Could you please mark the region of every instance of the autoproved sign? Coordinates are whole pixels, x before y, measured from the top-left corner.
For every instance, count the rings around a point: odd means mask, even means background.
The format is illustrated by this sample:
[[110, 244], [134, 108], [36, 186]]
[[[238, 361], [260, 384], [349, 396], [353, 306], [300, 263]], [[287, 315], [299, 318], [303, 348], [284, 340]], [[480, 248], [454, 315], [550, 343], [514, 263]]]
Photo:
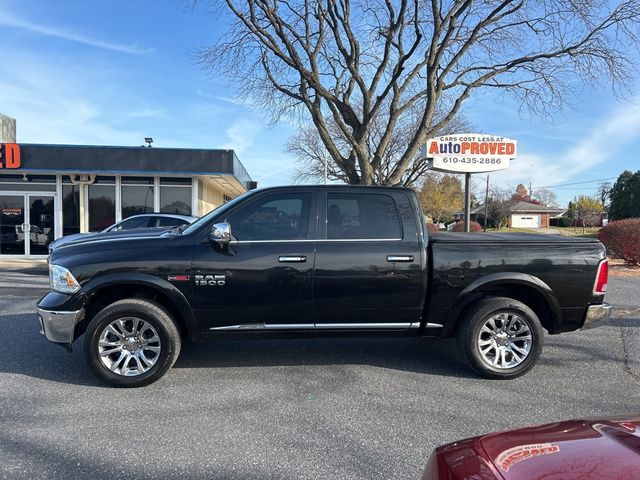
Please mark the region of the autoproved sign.
[[426, 155], [431, 169], [442, 171], [458, 173], [466, 173], [489, 172], [509, 168], [511, 160], [515, 159], [517, 155], [517, 141], [507, 138], [493, 135], [469, 133], [465, 134], [448, 135], [433, 138], [428, 140], [426, 146]]

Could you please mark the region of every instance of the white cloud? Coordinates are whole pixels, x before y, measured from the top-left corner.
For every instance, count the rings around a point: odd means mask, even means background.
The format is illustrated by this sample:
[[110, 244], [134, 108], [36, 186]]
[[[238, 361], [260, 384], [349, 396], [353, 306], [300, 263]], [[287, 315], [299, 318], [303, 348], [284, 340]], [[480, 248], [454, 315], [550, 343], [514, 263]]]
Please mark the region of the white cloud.
[[238, 119], [226, 131], [228, 142], [224, 144], [222, 148], [228, 149], [232, 149], [239, 155], [246, 151], [250, 147], [253, 145], [256, 137], [260, 132], [260, 127], [258, 123], [249, 119]]
[[[633, 103], [613, 111], [602, 117], [599, 123], [595, 125], [566, 149], [555, 154], [544, 154], [533, 152], [523, 152], [520, 145], [518, 159], [512, 163], [509, 169], [491, 174], [491, 183], [499, 182], [508, 185], [531, 182], [537, 188], [563, 183], [606, 162], [612, 161], [623, 152], [630, 143], [637, 139], [637, 133], [640, 129], [640, 105]], [[585, 190], [591, 188], [586, 185]]]
[[116, 87], [108, 87], [111, 83], [110, 74], [94, 65], [87, 69], [87, 64], [62, 63], [22, 50], [18, 51], [7, 49], [2, 53], [7, 61], [4, 66], [10, 65], [11, 69], [0, 68], [0, 111], [17, 119], [17, 141], [26, 143], [110, 144], [139, 145], [146, 134], [137, 129], [139, 122], [132, 121], [128, 124], [118, 125], [113, 121], [117, 112], [125, 111], [134, 107], [129, 98], [119, 98], [120, 92]]
[[15, 15], [7, 11], [0, 11], [0, 26], [20, 29], [26, 31], [46, 36], [54, 37], [81, 44], [101, 49], [137, 55], [145, 55], [151, 53], [153, 49], [143, 48], [137, 45], [130, 45], [111, 42], [98, 39], [78, 33], [68, 31], [48, 26], [35, 23]]

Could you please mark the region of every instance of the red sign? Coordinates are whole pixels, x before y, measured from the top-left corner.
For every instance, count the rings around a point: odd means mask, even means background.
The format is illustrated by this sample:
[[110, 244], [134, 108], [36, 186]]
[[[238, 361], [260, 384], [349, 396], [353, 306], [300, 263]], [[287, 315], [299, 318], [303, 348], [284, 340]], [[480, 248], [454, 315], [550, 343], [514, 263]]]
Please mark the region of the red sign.
[[23, 213], [23, 209], [19, 208], [3, 208], [1, 211], [3, 215], [22, 215]]
[[0, 168], [15, 169], [20, 168], [21, 164], [21, 153], [20, 148], [18, 144], [7, 143], [0, 145]]

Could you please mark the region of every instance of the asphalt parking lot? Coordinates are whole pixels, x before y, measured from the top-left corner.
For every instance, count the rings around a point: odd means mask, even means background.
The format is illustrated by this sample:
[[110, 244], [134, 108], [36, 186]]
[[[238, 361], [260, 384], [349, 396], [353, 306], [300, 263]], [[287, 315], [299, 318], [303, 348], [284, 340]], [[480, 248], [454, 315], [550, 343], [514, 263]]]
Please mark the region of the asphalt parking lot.
[[546, 337], [545, 350], [538, 366], [525, 377], [508, 382], [478, 379], [460, 362], [453, 342], [421, 339], [325, 339], [212, 342], [185, 345], [175, 368], [162, 380], [144, 389], [110, 389], [97, 382], [85, 364], [79, 343], [72, 354], [42, 338], [33, 309], [36, 301], [46, 290], [47, 278], [27, 270], [0, 271], [0, 329], [4, 343], [0, 348], [0, 479], [72, 478], [333, 479], [418, 479], [431, 450], [439, 444], [490, 431], [569, 418], [638, 413], [640, 402], [640, 277], [611, 277], [608, 299], [616, 308], [612, 324], [596, 330]]

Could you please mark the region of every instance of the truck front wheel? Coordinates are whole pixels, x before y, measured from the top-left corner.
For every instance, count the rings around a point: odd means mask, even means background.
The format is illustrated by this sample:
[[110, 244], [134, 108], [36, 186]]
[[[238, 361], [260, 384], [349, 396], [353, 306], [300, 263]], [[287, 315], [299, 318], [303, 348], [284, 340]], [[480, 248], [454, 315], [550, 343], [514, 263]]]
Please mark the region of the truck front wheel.
[[529, 371], [537, 362], [542, 352], [544, 335], [540, 322], [535, 312], [523, 303], [513, 299], [501, 297], [491, 297], [479, 301], [466, 311], [457, 335], [458, 346], [462, 355], [476, 372], [487, 378], [498, 379], [508, 379], [520, 376]]
[[166, 310], [156, 303], [145, 299], [128, 299], [118, 301], [106, 307], [95, 315], [89, 324], [85, 333], [84, 348], [85, 356], [90, 368], [101, 380], [118, 387], [137, 387], [147, 385], [161, 378], [177, 359], [181, 346], [181, 339], [175, 324]]

